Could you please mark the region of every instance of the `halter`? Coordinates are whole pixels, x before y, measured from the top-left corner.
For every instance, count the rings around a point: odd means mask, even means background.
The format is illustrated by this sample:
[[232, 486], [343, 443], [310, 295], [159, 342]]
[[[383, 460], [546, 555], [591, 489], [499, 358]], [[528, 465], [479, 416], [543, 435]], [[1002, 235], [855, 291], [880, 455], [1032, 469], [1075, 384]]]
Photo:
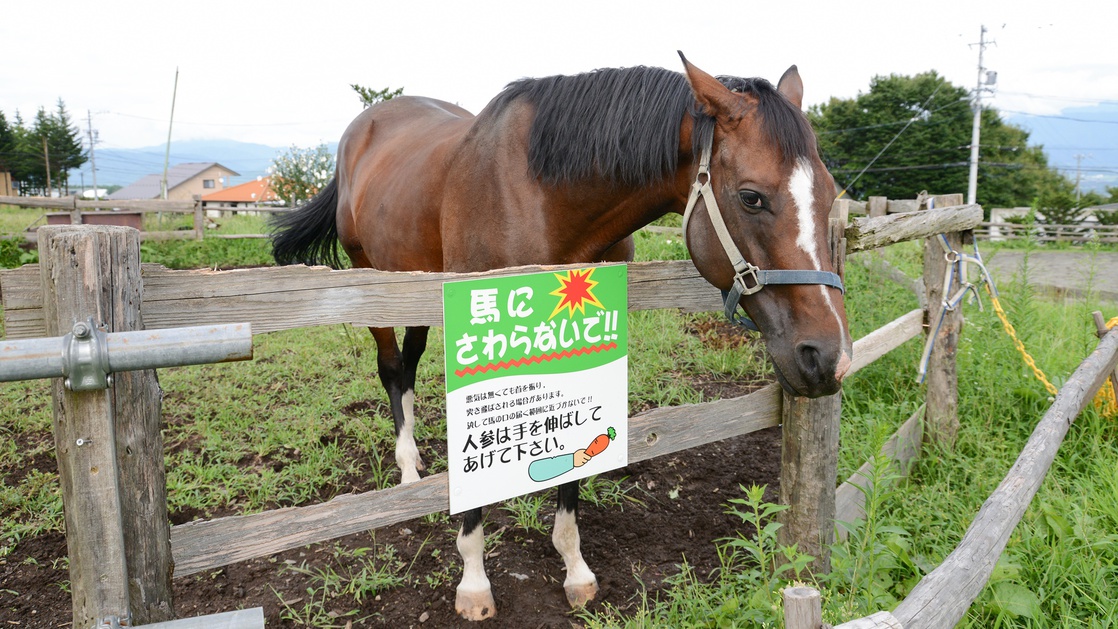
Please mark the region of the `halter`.
[[703, 146], [698, 172], [688, 200], [683, 218], [683, 235], [685, 246], [687, 242], [687, 224], [700, 195], [703, 199], [709, 216], [718, 238], [735, 271], [732, 287], [723, 293], [725, 315], [732, 322], [737, 323], [755, 331], [760, 331], [753, 321], [737, 314], [740, 297], [758, 292], [766, 285], [786, 285], [819, 284], [835, 288], [844, 292], [844, 287], [841, 279], [836, 273], [816, 270], [763, 270], [744, 259], [728, 231], [711, 186], [710, 166], [713, 138]]

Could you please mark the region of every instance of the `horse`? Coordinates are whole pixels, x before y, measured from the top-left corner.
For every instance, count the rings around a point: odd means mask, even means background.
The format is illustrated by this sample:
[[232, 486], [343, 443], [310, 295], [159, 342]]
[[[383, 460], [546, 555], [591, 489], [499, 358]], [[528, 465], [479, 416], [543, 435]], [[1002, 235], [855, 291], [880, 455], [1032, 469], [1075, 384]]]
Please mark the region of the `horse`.
[[[460, 106], [431, 98], [400, 96], [369, 107], [354, 119], [340, 139], [335, 177], [311, 201], [274, 221], [272, 239], [276, 262], [340, 265], [339, 244], [354, 267], [394, 271], [473, 272], [513, 266], [628, 261], [634, 257], [633, 232], [669, 213], [684, 214], [685, 243], [701, 276], [725, 293], [728, 314], [742, 307], [762, 333], [779, 381], [792, 394], [813, 397], [834, 394], [850, 365], [852, 348], [840, 281], [830, 263], [827, 217], [835, 196], [834, 181], [819, 158], [816, 137], [802, 110], [803, 84], [795, 65], [775, 85], [761, 78], [713, 77], [689, 62], [680, 51], [684, 72], [644, 66], [600, 69], [582, 74], [518, 80], [507, 85], [476, 117]], [[379, 377], [389, 395], [396, 433], [395, 457], [404, 483], [416, 481], [424, 467], [413, 436], [416, 366], [426, 346], [428, 327], [406, 327], [401, 349], [392, 328], [370, 328], [376, 344]], [[578, 483], [560, 484], [552, 541], [567, 567], [563, 590], [572, 607], [582, 607], [598, 594], [597, 579], [582, 557], [577, 523]], [[464, 619], [483, 620], [497, 612], [483, 561], [482, 510], [466, 511], [456, 540], [464, 571], [456, 593], [456, 610]]]

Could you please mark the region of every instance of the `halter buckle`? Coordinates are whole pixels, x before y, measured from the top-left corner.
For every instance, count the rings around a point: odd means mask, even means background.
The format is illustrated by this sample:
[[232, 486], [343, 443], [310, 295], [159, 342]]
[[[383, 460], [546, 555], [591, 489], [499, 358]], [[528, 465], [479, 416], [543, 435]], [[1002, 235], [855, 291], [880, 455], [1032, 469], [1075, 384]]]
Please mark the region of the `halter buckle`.
[[[741, 288], [740, 295], [750, 295], [759, 291], [764, 287], [764, 283], [760, 279], [758, 273], [760, 268], [746, 261], [746, 266], [743, 270], [736, 273], [734, 277], [734, 283]], [[746, 278], [751, 276], [754, 283], [752, 287], [746, 282]]]

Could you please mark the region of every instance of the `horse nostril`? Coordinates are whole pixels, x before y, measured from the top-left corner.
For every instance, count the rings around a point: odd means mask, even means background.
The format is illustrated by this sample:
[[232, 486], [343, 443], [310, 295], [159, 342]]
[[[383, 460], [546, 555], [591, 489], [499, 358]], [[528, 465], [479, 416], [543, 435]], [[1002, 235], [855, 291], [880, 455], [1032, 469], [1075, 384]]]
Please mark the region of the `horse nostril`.
[[805, 342], [797, 345], [795, 354], [797, 366], [806, 381], [814, 384], [818, 384], [824, 381], [824, 374], [829, 372], [824, 365], [825, 359], [820, 349], [815, 343]]

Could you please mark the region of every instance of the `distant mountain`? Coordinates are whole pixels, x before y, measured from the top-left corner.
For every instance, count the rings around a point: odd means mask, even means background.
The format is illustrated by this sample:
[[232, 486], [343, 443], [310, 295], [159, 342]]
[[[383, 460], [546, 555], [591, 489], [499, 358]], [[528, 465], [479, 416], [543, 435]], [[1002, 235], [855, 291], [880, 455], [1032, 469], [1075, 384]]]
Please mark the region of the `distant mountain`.
[[[246, 182], [266, 174], [266, 170], [277, 154], [290, 147], [277, 147], [227, 140], [186, 140], [172, 142], [169, 160], [170, 165], [186, 162], [218, 162], [239, 174], [225, 185], [233, 185]], [[148, 147], [129, 149], [105, 148], [94, 151], [97, 164], [97, 182], [99, 187], [114, 185], [125, 186], [148, 174], [163, 172], [165, 146]], [[70, 181], [72, 186], [92, 186], [91, 164], [87, 162], [81, 169], [72, 171]], [[331, 151], [337, 151], [335, 144], [330, 146]]]
[[1078, 166], [1083, 191], [1095, 191], [1105, 195], [1105, 188], [1118, 186], [1118, 103], [1110, 102], [1092, 106], [1063, 109], [1060, 114], [1051, 116], [1015, 114], [1008, 117], [1006, 121], [1030, 131], [1029, 145], [1043, 145], [1050, 166], [1058, 169], [1074, 182]]

